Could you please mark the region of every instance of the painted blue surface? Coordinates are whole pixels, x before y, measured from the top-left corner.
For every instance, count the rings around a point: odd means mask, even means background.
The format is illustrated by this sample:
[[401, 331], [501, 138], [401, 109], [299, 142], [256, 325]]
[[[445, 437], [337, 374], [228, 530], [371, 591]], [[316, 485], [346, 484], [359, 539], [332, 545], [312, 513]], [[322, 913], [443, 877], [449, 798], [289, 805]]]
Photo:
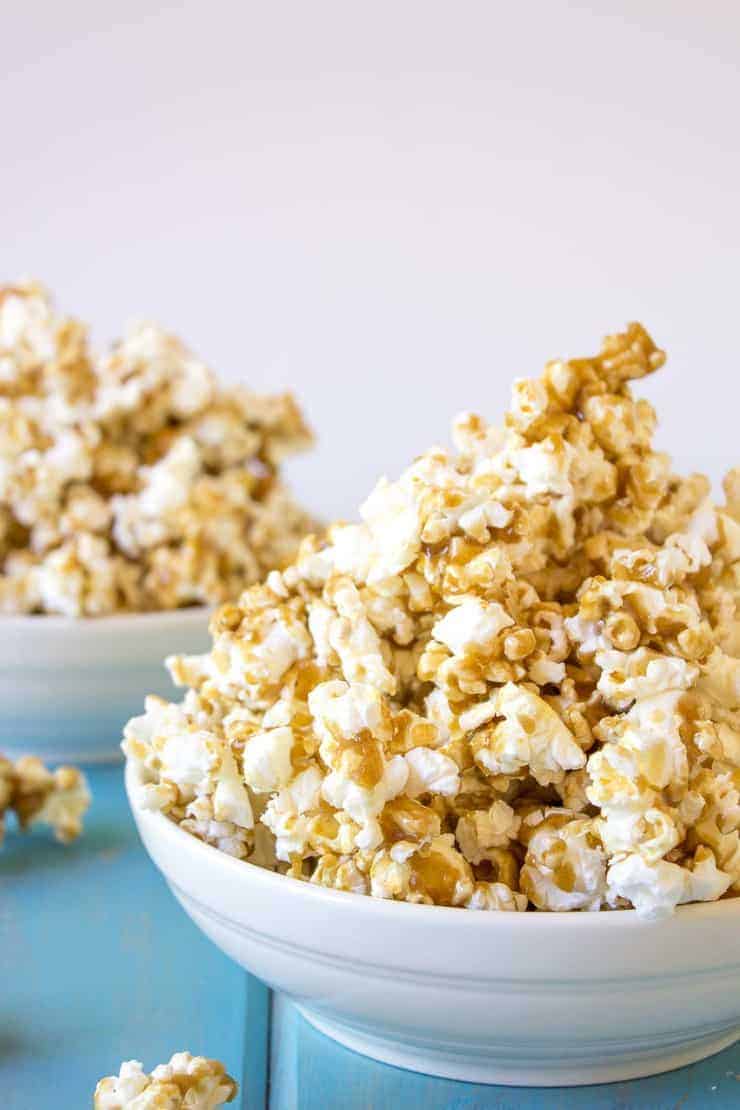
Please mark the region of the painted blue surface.
[[654, 1079], [597, 1087], [557, 1091], [483, 1087], [418, 1076], [370, 1061], [333, 1044], [307, 1025], [284, 999], [272, 998], [257, 981], [247, 978], [208, 942], [185, 917], [140, 846], [125, 801], [120, 767], [94, 769], [89, 772], [95, 798], [82, 839], [65, 850], [40, 832], [22, 838], [11, 831], [0, 854], [0, 1107], [4, 1110], [83, 1110], [90, 1105], [95, 1081], [127, 1058], [140, 1058], [148, 1068], [181, 1049], [219, 1057], [242, 1083], [242, 1108], [262, 1110], [269, 1084], [269, 1110], [363, 1110], [420, 1106], [427, 1110], [531, 1110], [545, 1108], [576, 1110], [692, 1110], [740, 1108], [740, 1045], [707, 1061]]
[[29, 837], [10, 834], [0, 855], [0, 1101], [3, 1110], [79, 1110], [91, 1106], [95, 1080], [116, 1070], [122, 1059], [136, 1058], [150, 1068], [180, 1049], [222, 1058], [239, 1069], [244, 1046], [246, 994], [244, 974], [206, 940], [181, 911], [141, 847], [126, 804], [120, 766], [89, 771], [94, 800], [82, 838], [65, 849], [40, 830]]

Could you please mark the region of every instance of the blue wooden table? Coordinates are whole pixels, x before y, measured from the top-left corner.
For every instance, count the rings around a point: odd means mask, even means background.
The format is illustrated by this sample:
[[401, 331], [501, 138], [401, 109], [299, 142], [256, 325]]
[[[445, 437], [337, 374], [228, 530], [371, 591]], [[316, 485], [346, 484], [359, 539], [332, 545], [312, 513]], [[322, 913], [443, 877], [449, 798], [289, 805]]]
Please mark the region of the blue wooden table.
[[557, 1090], [485, 1087], [423, 1077], [375, 1063], [332, 1044], [304, 1022], [285, 999], [275, 997], [223, 957], [191, 924], [144, 853], [128, 813], [120, 766], [90, 771], [94, 800], [82, 839], [65, 850], [40, 831], [22, 838], [11, 831], [0, 854], [0, 1107], [4, 1110], [85, 1110], [89, 1105], [97, 1077], [115, 1072], [121, 1059], [140, 1058], [148, 1069], [182, 1049], [220, 1058], [242, 1085], [242, 1106], [248, 1110], [324, 1110], [335, 1107], [348, 1110], [423, 1106], [427, 1110], [561, 1108], [679, 1110], [740, 1108], [740, 1045], [702, 1063], [653, 1079], [597, 1087]]

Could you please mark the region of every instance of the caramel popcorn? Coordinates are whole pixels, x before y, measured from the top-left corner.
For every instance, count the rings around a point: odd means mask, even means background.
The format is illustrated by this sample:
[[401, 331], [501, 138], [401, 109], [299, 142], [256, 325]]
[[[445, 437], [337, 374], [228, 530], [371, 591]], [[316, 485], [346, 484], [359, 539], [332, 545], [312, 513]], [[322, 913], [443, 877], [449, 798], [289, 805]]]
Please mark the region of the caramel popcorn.
[[88, 785], [83, 773], [71, 766], [61, 766], [52, 772], [36, 757], [24, 756], [13, 762], [0, 755], [0, 845], [4, 837], [6, 812], [14, 811], [21, 830], [40, 824], [45, 824], [52, 828], [56, 839], [65, 844], [77, 838], [82, 830], [82, 819], [89, 806], [91, 798]]
[[242, 387], [221, 389], [210, 370], [177, 339], [151, 324], [137, 325], [102, 357], [92, 354], [84, 325], [56, 314], [45, 290], [33, 283], [0, 287], [0, 612], [97, 616], [124, 610], [157, 610], [223, 602], [290, 559], [312, 523], [279, 481], [278, 466], [285, 457], [306, 447], [312, 438], [291, 395], [259, 396]]
[[668, 458], [651, 447], [656, 415], [647, 401], [633, 398], [629, 383], [662, 367], [665, 357], [640, 325], [608, 338], [597, 357], [548, 363], [540, 379], [515, 382], [510, 410], [499, 430], [468, 413], [454, 423], [456, 453], [437, 447], [418, 458], [395, 484], [382, 479], [361, 509], [361, 523], [334, 525], [323, 539], [304, 539], [295, 561], [213, 616], [211, 654], [169, 660], [174, 679], [189, 690], [179, 707], [155, 700], [125, 729], [124, 750], [142, 771], [142, 800], [212, 845], [295, 878], [375, 897], [480, 910], [598, 911], [633, 907], [647, 917], [669, 914], [679, 903], [716, 899], [740, 892], [740, 468], [727, 476], [724, 507], [711, 505], [707, 479], [674, 475]]
[[105, 1077], [98, 1082], [94, 1095], [94, 1110], [211, 1110], [232, 1101], [238, 1093], [238, 1084], [227, 1074], [223, 1065], [218, 1061], [181, 1052], [173, 1055], [168, 1064], [158, 1066], [147, 1075], [138, 1061], [128, 1061], [121, 1064], [118, 1076]]

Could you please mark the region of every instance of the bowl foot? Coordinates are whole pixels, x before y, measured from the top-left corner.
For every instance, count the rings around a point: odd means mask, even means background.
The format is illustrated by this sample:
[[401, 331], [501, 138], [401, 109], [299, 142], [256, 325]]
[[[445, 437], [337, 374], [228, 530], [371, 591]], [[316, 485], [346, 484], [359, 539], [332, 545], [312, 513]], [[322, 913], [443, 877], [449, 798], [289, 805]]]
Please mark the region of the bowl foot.
[[577, 1086], [635, 1079], [668, 1071], [699, 1061], [728, 1047], [740, 1038], [740, 1026], [725, 1027], [698, 1036], [672, 1039], [652, 1046], [636, 1046], [632, 1043], [580, 1046], [579, 1056], [556, 1055], [523, 1057], [519, 1048], [507, 1053], [504, 1048], [493, 1045], [471, 1050], [463, 1045], [446, 1045], [420, 1040], [405, 1040], [383, 1036], [372, 1031], [329, 1018], [302, 1005], [296, 1005], [299, 1012], [316, 1029], [345, 1047], [386, 1064], [429, 1075], [475, 1083], [534, 1087]]

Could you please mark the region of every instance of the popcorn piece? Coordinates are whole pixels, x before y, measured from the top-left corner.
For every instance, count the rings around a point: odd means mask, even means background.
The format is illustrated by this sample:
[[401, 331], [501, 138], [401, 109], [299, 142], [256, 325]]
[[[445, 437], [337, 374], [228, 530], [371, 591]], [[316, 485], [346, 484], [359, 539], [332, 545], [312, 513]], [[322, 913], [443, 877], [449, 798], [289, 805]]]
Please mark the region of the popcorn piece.
[[408, 797], [413, 798], [429, 793], [451, 796], [458, 794], [460, 784], [459, 771], [455, 761], [441, 752], [419, 746], [409, 751], [405, 757], [409, 770], [405, 791]]
[[433, 628], [434, 638], [446, 645], [453, 654], [464, 654], [467, 650], [474, 649], [484, 651], [492, 645], [501, 631], [515, 623], [498, 602], [486, 603], [471, 597], [454, 608], [440, 621]]
[[172, 796], [181, 807], [205, 797], [210, 799], [213, 821], [232, 822], [244, 829], [251, 829], [254, 824], [251, 801], [232, 748], [214, 731], [200, 726], [188, 712], [188, 708], [171, 705], [154, 696], [146, 701], [146, 715], [128, 721], [124, 733], [123, 750], [129, 756], [138, 760], [153, 781], [145, 783], [141, 789], [145, 805], [156, 806], [162, 796], [162, 788], [167, 787], [173, 794], [164, 796], [172, 809]]
[[159, 1065], [149, 1074], [144, 1073], [141, 1063], [133, 1060], [122, 1063], [117, 1076], [105, 1077], [98, 1082], [94, 1095], [94, 1110], [211, 1110], [232, 1101], [238, 1093], [238, 1084], [225, 1071], [224, 1067], [219, 1061], [190, 1055], [187, 1051], [173, 1054], [168, 1064]]
[[[652, 450], [655, 415], [649, 403], [633, 398], [628, 383], [658, 369], [665, 358], [640, 325], [631, 325], [592, 358], [550, 362], [539, 380], [515, 382], [510, 410], [499, 430], [468, 413], [453, 428], [459, 454], [436, 447], [419, 457], [395, 483], [383, 478], [361, 509], [361, 523], [332, 525], [323, 540], [305, 539], [293, 563], [246, 591], [212, 618], [213, 649], [208, 656], [170, 660], [173, 677], [189, 689], [180, 708], [155, 701], [127, 729], [125, 747], [146, 778], [145, 799], [189, 831], [235, 855], [332, 889], [402, 901], [483, 910], [597, 911], [631, 908], [647, 916], [663, 915], [685, 901], [712, 900], [740, 890], [740, 470], [729, 477], [724, 508], [711, 506], [707, 480], [673, 476], [668, 458]], [[172, 472], [196, 463], [190, 446], [160, 452], [147, 473], [147, 492], [166, 515]]]
[[472, 894], [466, 904], [466, 908], [474, 910], [513, 912], [522, 912], [526, 910], [528, 902], [526, 894], [511, 891], [504, 883], [498, 883], [478, 882], [475, 886]]
[[77, 838], [82, 830], [82, 819], [90, 805], [91, 797], [85, 776], [74, 767], [61, 766], [51, 773], [37, 757], [25, 756], [14, 762], [0, 756], [0, 845], [3, 837], [5, 813], [14, 810], [21, 830], [40, 824], [49, 825], [58, 841], [66, 844]]
[[619, 709], [624, 709], [637, 698], [642, 698], [672, 690], [689, 688], [697, 677], [697, 670], [682, 659], [669, 657], [653, 653], [644, 647], [630, 653], [613, 651], [596, 653], [596, 662], [602, 671], [598, 688], [607, 702]]
[[707, 857], [692, 872], [665, 860], [659, 860], [651, 864], [638, 854], [632, 854], [618, 861], [610, 867], [608, 877], [608, 896], [611, 902], [621, 897], [630, 902], [643, 917], [657, 919], [670, 915], [679, 903], [716, 900], [724, 894], [729, 885], [728, 877], [718, 871], [711, 856]]
[[123, 610], [153, 610], [223, 602], [295, 555], [299, 541], [314, 525], [278, 481], [278, 465], [284, 457], [307, 446], [312, 438], [291, 396], [259, 397], [242, 388], [220, 389], [210, 370], [174, 338], [150, 323], [133, 327], [104, 357], [92, 355], [83, 325], [56, 315], [46, 292], [34, 283], [0, 288], [0, 610], [6, 612], [51, 612], [74, 617], [103, 615]]
[[[288, 862], [295, 857], [302, 857], [311, 851], [311, 842], [316, 832], [315, 822], [311, 815], [319, 813], [323, 780], [322, 772], [315, 765], [297, 774], [290, 784], [271, 797], [260, 819], [275, 837], [275, 855], [278, 860]], [[349, 852], [354, 845], [354, 830], [350, 829]], [[337, 836], [341, 831], [336, 821], [331, 831]]]
[[388, 763], [381, 766], [378, 780], [367, 786], [361, 785], [340, 771], [331, 771], [324, 779], [322, 787], [322, 797], [337, 809], [344, 810], [351, 819], [361, 826], [361, 831], [355, 838], [356, 846], [364, 850], [376, 848], [382, 841], [381, 829], [376, 819], [387, 802], [397, 796], [403, 790], [409, 775], [408, 766], [402, 756], [394, 756]]
[[429, 845], [421, 847], [415, 843], [400, 841], [389, 850], [382, 850], [375, 855], [370, 871], [372, 896], [420, 903], [453, 906], [465, 905], [473, 896], [474, 888], [470, 867], [454, 846], [454, 838], [450, 835], [442, 835], [432, 839]]
[[294, 740], [292, 729], [284, 726], [253, 735], [246, 743], [243, 754], [243, 762], [244, 778], [250, 788], [257, 793], [270, 793], [278, 790], [289, 783], [293, 775], [291, 757]]
[[521, 820], [504, 800], [497, 800], [486, 810], [474, 811], [462, 816], [457, 824], [455, 835], [462, 854], [472, 864], [479, 864], [488, 859], [495, 859], [495, 852], [491, 854], [491, 849], [506, 848], [517, 839], [521, 824]]
[[499, 724], [479, 730], [471, 739], [471, 749], [479, 766], [490, 775], [515, 775], [527, 768], [540, 785], [562, 781], [565, 771], [583, 767], [586, 758], [570, 731], [555, 711], [540, 697], [524, 687], [508, 683], [499, 690], [496, 707], [497, 715], [505, 718]]
[[521, 883], [523, 891], [538, 909], [555, 911], [572, 910], [600, 910], [606, 889], [605, 856], [593, 822], [572, 816], [565, 810], [553, 812], [537, 825], [528, 837], [527, 853], [521, 873]]

